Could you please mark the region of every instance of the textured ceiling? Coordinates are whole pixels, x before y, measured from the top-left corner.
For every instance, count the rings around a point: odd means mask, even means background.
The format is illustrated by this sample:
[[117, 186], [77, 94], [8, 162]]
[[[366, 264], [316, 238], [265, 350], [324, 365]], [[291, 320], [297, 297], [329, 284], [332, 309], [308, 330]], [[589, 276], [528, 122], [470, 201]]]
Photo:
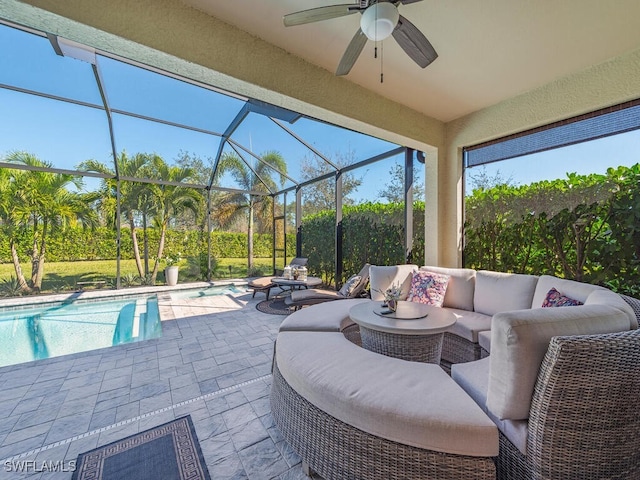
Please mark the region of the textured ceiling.
[[[637, 21], [640, 16], [640, 2], [636, 0], [619, 0], [607, 2], [600, 0], [526, 0], [424, 0], [417, 3], [399, 6], [400, 12], [425, 34], [439, 54], [439, 58], [425, 69], [421, 69], [408, 58], [391, 37], [382, 43], [384, 83], [380, 83], [381, 60], [373, 58], [373, 43], [369, 42], [349, 75], [345, 78], [379, 94], [442, 121], [446, 122], [520, 94], [640, 47], [640, 31]], [[334, 72], [343, 53], [359, 25], [360, 14], [305, 25], [285, 28], [282, 21], [284, 14], [315, 7], [349, 2], [345, 0], [264, 0], [182, 0], [186, 4], [203, 11], [327, 70]]]

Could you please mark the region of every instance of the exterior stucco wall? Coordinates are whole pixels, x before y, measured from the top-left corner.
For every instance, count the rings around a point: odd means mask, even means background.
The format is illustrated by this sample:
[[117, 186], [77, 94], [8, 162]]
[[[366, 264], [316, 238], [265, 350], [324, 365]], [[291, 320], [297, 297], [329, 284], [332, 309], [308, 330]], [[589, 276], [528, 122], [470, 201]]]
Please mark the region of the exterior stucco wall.
[[561, 120], [640, 97], [640, 50], [636, 50], [567, 77], [562, 78], [542, 87], [453, 121], [446, 124], [446, 160], [439, 163], [440, 196], [439, 200], [440, 210], [439, 231], [440, 263], [449, 266], [461, 266], [463, 208], [462, 195], [463, 186], [462, 149], [479, 143]]

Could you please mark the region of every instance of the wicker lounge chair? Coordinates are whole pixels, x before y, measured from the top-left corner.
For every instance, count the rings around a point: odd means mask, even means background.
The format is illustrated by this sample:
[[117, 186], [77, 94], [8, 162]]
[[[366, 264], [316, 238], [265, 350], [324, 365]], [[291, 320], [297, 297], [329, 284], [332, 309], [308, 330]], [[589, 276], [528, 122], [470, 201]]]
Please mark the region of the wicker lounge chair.
[[[268, 276], [266, 277], [260, 277], [252, 280], [248, 282], [247, 287], [253, 290], [252, 298], [255, 298], [255, 294], [258, 292], [262, 292], [265, 293], [267, 301], [269, 299], [270, 289], [276, 286], [272, 281], [274, 277], [272, 276]], [[304, 266], [308, 263], [308, 258], [304, 257], [294, 257], [289, 264], [289, 266]]]
[[640, 330], [628, 332], [587, 336], [555, 337], [551, 342], [539, 374], [531, 406], [528, 429], [527, 454], [523, 454], [501, 433], [500, 454], [497, 461], [498, 479], [507, 480], [561, 479], [565, 480], [590, 479], [640, 479], [640, 418], [636, 407], [640, 392]]
[[312, 305], [329, 301], [355, 298], [361, 295], [369, 281], [369, 264], [366, 264], [357, 275], [359, 278], [355, 285], [348, 285], [348, 281], [340, 291], [324, 289], [313, 289], [299, 290], [292, 292], [291, 296], [286, 299], [285, 303], [291, 307], [298, 309], [304, 306]]

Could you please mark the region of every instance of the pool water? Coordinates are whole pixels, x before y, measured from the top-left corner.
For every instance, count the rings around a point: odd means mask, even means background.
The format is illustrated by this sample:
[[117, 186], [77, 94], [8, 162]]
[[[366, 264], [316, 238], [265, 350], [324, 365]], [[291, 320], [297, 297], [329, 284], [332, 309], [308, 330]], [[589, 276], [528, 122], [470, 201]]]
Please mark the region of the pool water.
[[243, 292], [247, 289], [241, 289], [232, 283], [227, 285], [220, 285], [197, 289], [193, 289], [171, 292], [171, 299], [190, 299], [211, 296], [224, 295]]
[[156, 296], [134, 298], [76, 302], [63, 302], [33, 307], [0, 311], [0, 366], [9, 365], [112, 346], [161, 336], [161, 325]]

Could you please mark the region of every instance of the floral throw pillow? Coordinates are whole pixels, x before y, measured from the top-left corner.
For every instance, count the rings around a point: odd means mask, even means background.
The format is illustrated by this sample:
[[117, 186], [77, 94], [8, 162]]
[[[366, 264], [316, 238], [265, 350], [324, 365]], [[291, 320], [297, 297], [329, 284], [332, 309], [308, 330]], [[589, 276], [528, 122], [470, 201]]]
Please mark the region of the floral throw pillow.
[[415, 271], [412, 276], [411, 285], [408, 300], [413, 302], [426, 304], [441, 307], [443, 303], [448, 283], [450, 276], [445, 274], [441, 274], [424, 271]]
[[342, 287], [339, 291], [340, 294], [346, 297], [348, 297], [353, 293], [354, 289], [358, 286], [360, 282], [362, 277], [357, 275], [352, 275]]
[[574, 306], [583, 305], [583, 303], [579, 301], [566, 296], [561, 294], [559, 291], [552, 287], [547, 294], [542, 304], [542, 307], [553, 307]]

